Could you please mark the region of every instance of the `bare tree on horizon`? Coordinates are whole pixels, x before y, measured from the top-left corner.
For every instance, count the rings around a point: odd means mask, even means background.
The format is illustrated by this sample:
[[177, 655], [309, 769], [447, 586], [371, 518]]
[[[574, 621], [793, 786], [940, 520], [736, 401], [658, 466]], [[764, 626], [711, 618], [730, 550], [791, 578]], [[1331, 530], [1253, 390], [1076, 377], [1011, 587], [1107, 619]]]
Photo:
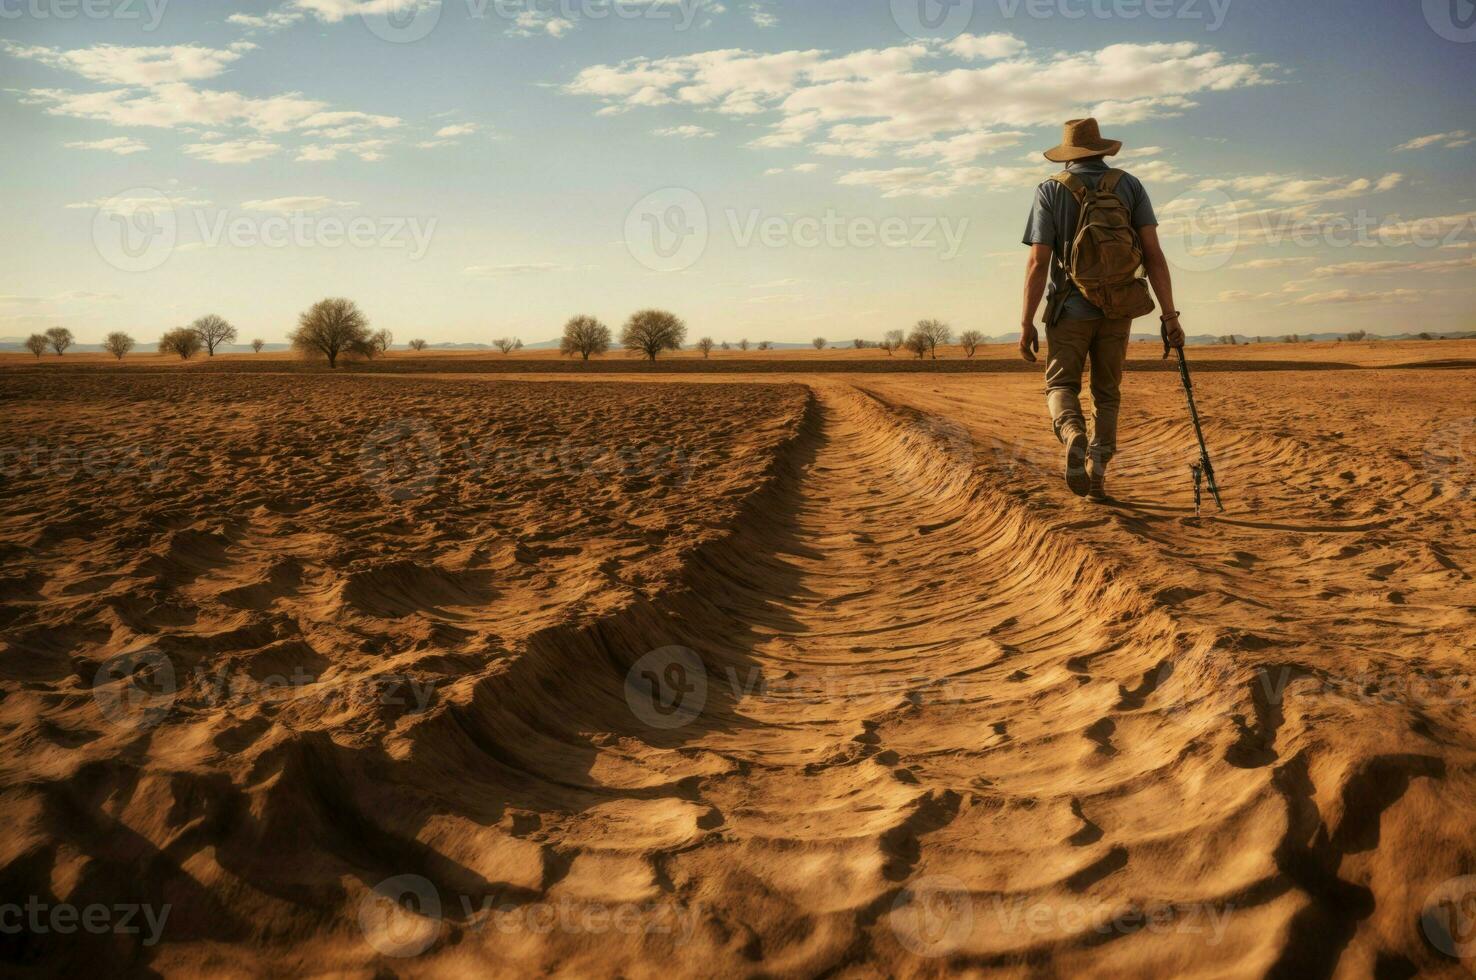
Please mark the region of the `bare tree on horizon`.
[[827, 344], [827, 340], [822, 337], [814, 337], [811, 342], [813, 347], [817, 350], [824, 350]]
[[[928, 352], [935, 361], [937, 358], [936, 350], [938, 345], [948, 343], [952, 336], [951, 330], [948, 325], [939, 320], [933, 319], [925, 319], [918, 322], [912, 333], [921, 338], [925, 344]], [[913, 349], [911, 345], [911, 338], [909, 338], [909, 349]]]
[[45, 334], [37, 333], [32, 333], [25, 342], [26, 349], [33, 353], [39, 360], [50, 346], [50, 340]]
[[389, 330], [381, 328], [370, 335], [367, 342], [368, 352], [373, 356], [386, 354], [393, 346], [393, 334]]
[[172, 353], [177, 355], [183, 360], [190, 360], [203, 346], [203, 339], [198, 331], [192, 327], [179, 327], [168, 331], [162, 336], [158, 344], [158, 351], [162, 354]]
[[419, 352], [423, 352], [429, 346], [426, 340], [416, 338], [410, 341], [408, 345], [410, 349]]
[[686, 325], [681, 319], [666, 311], [649, 309], [633, 314], [623, 329], [621, 337], [622, 346], [627, 350], [643, 354], [648, 360], [654, 363], [661, 352], [667, 350], [680, 350], [686, 336]]
[[128, 352], [134, 348], [135, 342], [127, 333], [116, 331], [107, 335], [103, 345], [104, 349], [121, 361]]
[[580, 355], [583, 361], [587, 362], [593, 355], [602, 355], [608, 352], [611, 345], [612, 336], [609, 328], [594, 316], [578, 315], [573, 317], [566, 323], [560, 345], [560, 353], [564, 356]]
[[979, 345], [983, 342], [983, 336], [981, 332], [976, 330], [968, 330], [959, 335], [959, 342], [963, 349], [967, 358], [973, 358]]
[[715, 345], [714, 339], [708, 337], [704, 337], [699, 340], [696, 346], [703, 354], [704, 358], [708, 358]]
[[895, 351], [903, 348], [905, 340], [903, 331], [896, 329], [887, 331], [879, 345], [879, 346], [888, 353], [888, 357], [893, 356]]
[[928, 339], [920, 330], [914, 329], [907, 337], [903, 345], [908, 350], [914, 353], [919, 360], [925, 357], [929, 349]]
[[259, 354], [265, 345], [265, 341], [259, 338], [251, 340], [251, 345], [253, 352]]
[[336, 362], [340, 355], [361, 350], [369, 338], [367, 319], [355, 303], [345, 298], [328, 298], [320, 301], [300, 315], [299, 326], [289, 337], [292, 347], [305, 354], [321, 353], [327, 357], [330, 369], [336, 368]]
[[58, 356], [62, 356], [65, 350], [73, 344], [74, 339], [70, 329], [63, 327], [54, 327], [47, 330], [45, 334], [49, 344]]
[[196, 319], [190, 327], [198, 332], [209, 356], [213, 357], [217, 346], [223, 343], [235, 342], [237, 335], [237, 329], [219, 315], [209, 314]]
[[509, 355], [514, 351], [523, 348], [523, 342], [517, 338], [499, 338], [493, 342], [495, 347], [501, 351], [504, 355]]

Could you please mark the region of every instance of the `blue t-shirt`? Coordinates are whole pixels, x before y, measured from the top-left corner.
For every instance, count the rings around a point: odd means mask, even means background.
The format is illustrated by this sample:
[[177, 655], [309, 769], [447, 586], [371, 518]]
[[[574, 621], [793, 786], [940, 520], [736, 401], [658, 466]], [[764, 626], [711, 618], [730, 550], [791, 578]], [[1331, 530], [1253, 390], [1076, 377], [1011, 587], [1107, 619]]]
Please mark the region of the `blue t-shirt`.
[[[1056, 261], [1051, 262], [1048, 299], [1067, 286], [1066, 266], [1069, 262], [1069, 253], [1077, 228], [1079, 205], [1069, 190], [1056, 180], [1047, 180], [1038, 186], [1023, 241], [1027, 245], [1047, 245], [1052, 247]], [[1125, 172], [1114, 191], [1129, 210], [1133, 226], [1139, 228], [1158, 225], [1148, 194], [1138, 179]], [[1073, 289], [1060, 315], [1061, 319], [1096, 319], [1104, 317], [1102, 311], [1085, 299], [1078, 290]], [[1112, 167], [1104, 161], [1071, 162], [1064, 168], [1091, 187]]]

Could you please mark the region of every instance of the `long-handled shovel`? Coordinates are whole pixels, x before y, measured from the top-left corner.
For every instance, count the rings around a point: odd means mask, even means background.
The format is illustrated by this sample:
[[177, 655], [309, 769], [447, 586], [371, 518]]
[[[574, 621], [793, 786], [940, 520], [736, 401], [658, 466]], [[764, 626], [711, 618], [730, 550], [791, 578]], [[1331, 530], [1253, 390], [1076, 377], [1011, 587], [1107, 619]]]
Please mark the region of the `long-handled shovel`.
[[[1200, 516], [1202, 499], [1202, 484], [1206, 483], [1221, 513], [1225, 510], [1216, 478], [1212, 461], [1208, 452], [1195, 400], [1190, 372], [1184, 349], [1176, 347], [1180, 374], [1197, 439], [1200, 453], [1199, 461], [1190, 465], [1194, 481], [1196, 516]], [[1169, 356], [1170, 346], [1165, 332], [1165, 359]]]

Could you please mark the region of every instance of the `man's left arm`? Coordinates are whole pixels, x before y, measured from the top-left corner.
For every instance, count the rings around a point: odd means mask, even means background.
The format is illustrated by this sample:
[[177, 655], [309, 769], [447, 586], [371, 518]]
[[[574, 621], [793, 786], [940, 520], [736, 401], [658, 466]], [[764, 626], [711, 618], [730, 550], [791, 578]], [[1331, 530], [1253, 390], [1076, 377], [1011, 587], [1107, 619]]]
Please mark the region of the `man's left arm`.
[[1137, 229], [1143, 248], [1145, 269], [1151, 286], [1161, 308], [1166, 339], [1171, 347], [1182, 348], [1185, 341], [1185, 335], [1179, 320], [1177, 308], [1174, 304], [1172, 280], [1168, 263], [1162, 249], [1156, 225], [1146, 225]]
[[1163, 316], [1171, 318], [1162, 321], [1165, 340], [1173, 347], [1183, 348], [1185, 336], [1177, 315], [1179, 311], [1174, 303], [1172, 279], [1168, 263], [1162, 249], [1158, 233], [1158, 221], [1146, 189], [1135, 178], [1131, 178], [1134, 192], [1132, 222], [1139, 236], [1144, 251], [1144, 267]]

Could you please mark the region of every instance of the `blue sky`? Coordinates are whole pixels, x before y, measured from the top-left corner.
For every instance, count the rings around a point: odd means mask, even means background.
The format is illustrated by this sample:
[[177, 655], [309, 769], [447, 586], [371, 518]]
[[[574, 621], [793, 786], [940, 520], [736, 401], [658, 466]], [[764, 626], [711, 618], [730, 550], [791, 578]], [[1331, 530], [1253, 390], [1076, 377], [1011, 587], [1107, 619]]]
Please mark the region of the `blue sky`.
[[693, 335], [790, 341], [871, 337], [930, 315], [993, 335], [1016, 329], [1024, 249], [1018, 244], [1033, 185], [1055, 169], [1040, 157], [1068, 116], [1095, 113], [1157, 205], [1190, 333], [1470, 330], [1476, 256], [1476, 192], [1472, 191], [1476, 33], [1463, 27], [1467, 0], [1382, 3], [1375, 0], [977, 0], [940, 8], [933, 0], [770, 2], [500, 0], [86, 0], [0, 0], [5, 235], [0, 240], [0, 336], [66, 324], [85, 342], [122, 328], [145, 340], [208, 311], [226, 315], [248, 337], [282, 340], [300, 310], [325, 295], [349, 295], [402, 340], [481, 341], [513, 333], [532, 343], [555, 336], [568, 315], [590, 312], [616, 324], [639, 306], [666, 306], [688, 319]]

